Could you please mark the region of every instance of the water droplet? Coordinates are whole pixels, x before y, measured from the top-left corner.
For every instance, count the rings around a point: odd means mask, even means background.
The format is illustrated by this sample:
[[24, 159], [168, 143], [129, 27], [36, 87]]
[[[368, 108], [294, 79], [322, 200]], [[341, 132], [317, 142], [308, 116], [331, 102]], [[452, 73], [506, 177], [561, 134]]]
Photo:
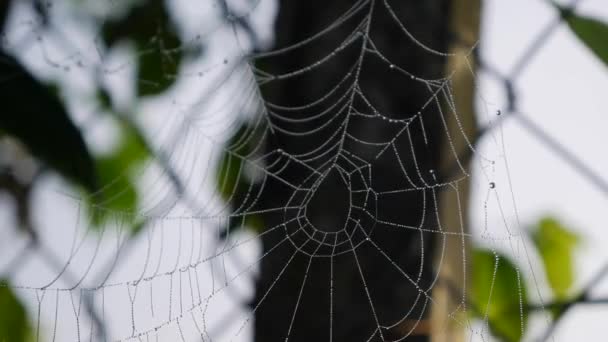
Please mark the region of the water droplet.
[[490, 182], [489, 185], [491, 189], [494, 189], [496, 186], [495, 182]]
[[416, 78], [415, 77], [414, 75], [410, 75], [410, 77], [412, 80]]
[[227, 64], [228, 62], [227, 58], [226, 60], [225, 58], [223, 61], [224, 64]]
[[501, 111], [502, 110], [497, 110], [496, 113], [496, 115], [500, 116], [502, 114]]
[[394, 64], [390, 64], [389, 68], [390, 66], [390, 69], [394, 69], [395, 67], [395, 65]]

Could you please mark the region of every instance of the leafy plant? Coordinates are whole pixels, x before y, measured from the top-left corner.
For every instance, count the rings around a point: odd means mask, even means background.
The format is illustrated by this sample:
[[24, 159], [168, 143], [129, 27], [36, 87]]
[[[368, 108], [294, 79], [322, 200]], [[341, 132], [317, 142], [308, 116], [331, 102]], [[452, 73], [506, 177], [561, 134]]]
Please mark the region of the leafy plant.
[[474, 249], [472, 255], [472, 267], [470, 299], [476, 317], [486, 320], [492, 334], [500, 338], [504, 341], [513, 342], [520, 341], [528, 323], [528, 303], [527, 290], [515, 263], [510, 260], [506, 256], [490, 250], [482, 249]]
[[574, 12], [572, 8], [565, 7], [554, 3], [554, 6], [559, 10], [560, 14], [571, 30], [604, 64], [608, 66], [608, 25], [596, 19], [580, 15]]
[[113, 152], [96, 157], [96, 165], [99, 176], [101, 187], [99, 192], [92, 196], [88, 197], [92, 223], [98, 227], [107, 222], [108, 212], [117, 212], [128, 213], [122, 217], [130, 223], [135, 222], [135, 217], [129, 213], [137, 209], [139, 200], [136, 185], [138, 167], [151, 156], [143, 137], [135, 130], [123, 123], [120, 130], [121, 142]]
[[9, 286], [7, 280], [0, 280], [0, 341], [13, 342], [19, 342], [26, 341], [32, 334], [30, 322], [29, 322], [26, 310], [20, 300]]
[[[216, 175], [216, 182], [217, 190], [224, 200], [240, 204], [245, 200], [248, 189], [255, 185], [255, 181], [247, 172], [248, 165], [244, 162], [244, 157], [249, 155], [254, 152], [254, 146], [251, 145], [252, 135], [258, 134], [255, 130], [251, 130], [247, 123], [243, 123], [226, 144], [226, 148], [217, 166]], [[261, 231], [263, 228], [263, 223], [258, 215], [250, 214], [242, 217], [236, 216], [230, 217], [228, 221], [227, 226], [221, 236], [225, 237], [231, 232], [244, 226], [251, 228], [256, 231]]]
[[579, 238], [555, 219], [550, 217], [545, 217], [540, 220], [531, 236], [533, 241], [542, 260], [549, 285], [553, 292], [556, 299], [561, 300], [567, 299], [573, 286], [575, 276], [574, 271], [573, 256], [575, 248], [578, 244]]
[[106, 21], [102, 28], [104, 41], [110, 46], [114, 46], [117, 42], [126, 40], [134, 43], [136, 48], [138, 64], [136, 79], [137, 95], [142, 96], [158, 95], [164, 92], [173, 84], [183, 56], [180, 40], [175, 27], [171, 20], [165, 0], [151, 0], [142, 2], [132, 8], [124, 15], [117, 19]]
[[[555, 317], [560, 311], [560, 306], [547, 305], [539, 307], [532, 305], [528, 297], [529, 290], [517, 264], [504, 255], [494, 251], [479, 248], [472, 251], [472, 267], [469, 299], [475, 317], [486, 321], [491, 333], [502, 341], [509, 342], [521, 341], [528, 324], [528, 318], [531, 308], [548, 311]], [[554, 298], [559, 303], [573, 299], [571, 295], [576, 276], [574, 269], [574, 259], [576, 247], [579, 242], [579, 237], [555, 218], [551, 217], [542, 217], [531, 230], [530, 237], [542, 261], [543, 268]]]
[[79, 129], [72, 121], [62, 103], [48, 87], [35, 78], [14, 58], [0, 51], [0, 74], [5, 80], [10, 78], [10, 82], [0, 82], [0, 99], [3, 108], [0, 117], [0, 134], [7, 134], [17, 139], [28, 149], [31, 154], [68, 179], [82, 186], [92, 193], [97, 189], [98, 184], [94, 160], [87, 147]]

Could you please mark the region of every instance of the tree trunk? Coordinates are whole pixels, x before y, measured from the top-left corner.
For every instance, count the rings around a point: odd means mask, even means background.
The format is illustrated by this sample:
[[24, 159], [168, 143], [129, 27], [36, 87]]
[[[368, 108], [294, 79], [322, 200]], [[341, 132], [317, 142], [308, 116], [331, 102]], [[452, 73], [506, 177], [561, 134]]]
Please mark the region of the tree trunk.
[[[428, 318], [432, 288], [437, 280], [432, 258], [440, 225], [438, 219], [440, 187], [433, 186], [441, 181], [439, 172], [447, 134], [440, 100], [428, 102], [444, 83], [422, 81], [443, 78], [448, 58], [433, 51], [448, 51], [450, 7], [449, 0], [405, 1], [387, 1], [403, 26], [396, 22], [382, 0], [367, 2], [348, 19], [309, 43], [256, 61], [256, 66], [276, 76], [261, 87], [264, 98], [272, 104], [269, 108], [290, 119], [312, 119], [295, 123], [269, 116], [273, 133], [268, 135], [265, 148], [282, 167], [265, 183], [258, 205], [262, 208], [285, 208], [262, 216], [266, 227], [279, 227], [262, 236], [263, 257], [253, 305], [255, 316], [255, 340], [260, 342], [289, 341], [387, 341], [407, 337], [407, 341], [428, 341], [430, 332]], [[305, 40], [334, 23], [356, 3], [346, 0], [280, 1], [276, 27], [276, 48], [280, 49]], [[301, 73], [287, 73], [312, 65]]]
[[[435, 257], [436, 269], [441, 280], [433, 289], [433, 298], [436, 304], [431, 308], [432, 342], [466, 342], [465, 330], [468, 312], [463, 304], [467, 289], [467, 283], [470, 265], [468, 261], [469, 242], [463, 234], [468, 232], [467, 228], [469, 207], [469, 178], [467, 177], [453, 187], [444, 187], [440, 197], [440, 219], [443, 227], [452, 234], [461, 234], [460, 238], [449, 238], [436, 242], [443, 247], [436, 250]], [[446, 65], [446, 74], [451, 74], [452, 80], [454, 108], [446, 106], [446, 126], [451, 138], [449, 143], [445, 141], [442, 149], [441, 174], [448, 175], [452, 173], [457, 162], [455, 155], [449, 152], [453, 149], [464, 167], [469, 173], [466, 155], [470, 156], [468, 142], [474, 141], [477, 130], [475, 118], [475, 78], [476, 58], [471, 49], [479, 41], [480, 11], [481, 7], [480, 0], [451, 0], [450, 29], [454, 37], [450, 43], [449, 50], [451, 54]]]

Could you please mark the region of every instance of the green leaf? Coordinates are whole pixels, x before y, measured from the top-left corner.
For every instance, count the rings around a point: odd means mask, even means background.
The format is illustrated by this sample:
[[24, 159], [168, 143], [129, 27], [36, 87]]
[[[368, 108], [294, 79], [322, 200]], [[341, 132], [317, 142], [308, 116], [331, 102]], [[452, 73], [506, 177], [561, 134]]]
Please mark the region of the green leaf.
[[[124, 123], [121, 127], [121, 142], [115, 150], [111, 153], [97, 158], [96, 163], [101, 185], [101, 191], [89, 199], [89, 205], [92, 223], [98, 227], [105, 223], [111, 212], [129, 213], [137, 209], [139, 198], [135, 183], [136, 177], [133, 171], [151, 156], [142, 136]], [[137, 231], [141, 228], [139, 223], [134, 221], [135, 217], [129, 214], [122, 217], [134, 225], [132, 229]]]
[[116, 20], [109, 20], [105, 22], [102, 31], [104, 39], [109, 46], [114, 45], [117, 41], [129, 40], [135, 43], [138, 62], [137, 83], [137, 92], [139, 96], [157, 95], [167, 90], [174, 82], [182, 60], [183, 54], [179, 37], [170, 17], [164, 0], [148, 0], [134, 7], [124, 16]]
[[484, 319], [487, 317], [488, 324], [491, 332], [502, 340], [512, 342], [520, 341], [523, 335], [522, 326], [525, 331], [527, 326], [528, 310], [528, 301], [526, 289], [522, 282], [518, 271], [514, 263], [504, 256], [489, 250], [475, 249], [472, 254], [472, 269], [469, 299], [477, 317]]
[[249, 130], [247, 125], [243, 124], [228, 141], [227, 148], [219, 164], [216, 172], [217, 178], [216, 184], [221, 195], [224, 200], [235, 199], [233, 194], [247, 190], [251, 184], [245, 176], [244, 169], [243, 157], [249, 154], [252, 149], [248, 141], [253, 132]]
[[243, 163], [241, 159], [227, 151], [220, 162], [217, 174], [217, 179], [218, 191], [224, 200], [229, 200], [238, 188], [248, 187], [248, 182], [246, 182], [242, 176], [242, 169]]
[[168, 28], [172, 29], [169, 14], [166, 7], [165, 0], [145, 0], [131, 6], [123, 14], [118, 17], [107, 20], [103, 23], [102, 34], [104, 41], [111, 46], [122, 40], [134, 40], [140, 45], [146, 44], [151, 38], [156, 36], [161, 29]]
[[251, 214], [243, 216], [233, 216], [229, 217], [227, 227], [226, 226], [222, 232], [221, 230], [220, 237], [222, 239], [226, 239], [229, 235], [238, 230], [244, 228], [248, 228], [254, 232], [258, 233], [258, 234], [263, 232], [265, 227], [263, 220], [261, 216], [256, 214]]
[[565, 20], [572, 31], [604, 64], [608, 66], [608, 25], [598, 20], [591, 18], [578, 15], [574, 13], [572, 9], [555, 4], [564, 20]]
[[115, 157], [119, 160], [117, 162], [129, 167], [134, 164], [138, 164], [143, 162], [151, 156], [151, 152], [148, 147], [146, 142], [140, 132], [123, 122], [122, 126], [121, 143], [114, 153]]
[[97, 183], [93, 158], [90, 154], [78, 127], [73, 123], [59, 99], [55, 97], [51, 90], [33, 77], [17, 60], [12, 57], [0, 52], [0, 73], [2, 80], [0, 84], [0, 103], [2, 103], [2, 111], [0, 115], [0, 130], [14, 137], [23, 143], [29, 150], [31, 154], [39, 159], [68, 179], [83, 186], [91, 192], [96, 191]]
[[132, 224], [131, 228], [131, 232], [130, 232], [132, 237], [137, 235], [138, 234], [145, 228], [147, 224], [147, 220], [143, 219], [139, 219]]
[[124, 165], [120, 161], [120, 157], [114, 156], [101, 157], [97, 159], [97, 168], [102, 187], [102, 191], [96, 196], [89, 199], [89, 206], [91, 214], [91, 221], [95, 227], [99, 227], [106, 223], [111, 213], [126, 214], [120, 217], [130, 222], [135, 218], [127, 213], [136, 210], [138, 202], [138, 193], [126, 170]]
[[[177, 49], [172, 51], [163, 50], [159, 48], [154, 50], [144, 52], [139, 54], [138, 62], [137, 89], [138, 96], [152, 96], [160, 94], [167, 90], [175, 82], [182, 58], [181, 50]], [[170, 46], [174, 47], [178, 45], [173, 43]], [[168, 41], [164, 40], [165, 44]]]
[[99, 87], [97, 91], [97, 100], [102, 109], [109, 110], [113, 109], [113, 104], [111, 96], [107, 89], [103, 87]]
[[32, 335], [30, 321], [29, 323], [27, 313], [20, 300], [4, 280], [0, 280], [0, 341], [5, 342], [22, 342], [27, 340]]
[[562, 300], [567, 299], [574, 282], [574, 275], [573, 254], [579, 240], [578, 236], [569, 230], [554, 218], [547, 217], [540, 220], [535, 230], [532, 234], [532, 239], [542, 259], [549, 284], [557, 300]]
[[[229, 201], [233, 208], [238, 208], [244, 204], [244, 201], [251, 200], [247, 193], [257, 186], [258, 179], [247, 169], [250, 165], [246, 164], [243, 159], [253, 153], [256, 147], [255, 143], [260, 136], [261, 132], [257, 129], [250, 126], [247, 122], [243, 122], [239, 128], [231, 137], [226, 144], [226, 149], [217, 167], [216, 174], [216, 185], [219, 193], [225, 201]], [[224, 230], [221, 234], [221, 238], [225, 238], [234, 231], [244, 228], [248, 228], [256, 232], [262, 232], [264, 228], [264, 224], [261, 216], [257, 215], [247, 215], [230, 217]]]

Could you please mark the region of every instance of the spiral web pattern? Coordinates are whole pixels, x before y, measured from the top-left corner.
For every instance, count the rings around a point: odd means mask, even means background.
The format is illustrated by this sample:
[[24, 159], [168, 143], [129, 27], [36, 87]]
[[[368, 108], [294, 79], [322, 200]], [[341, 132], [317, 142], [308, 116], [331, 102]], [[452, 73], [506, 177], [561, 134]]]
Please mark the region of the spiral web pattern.
[[[510, 248], [526, 258], [510, 218], [517, 214], [514, 204], [499, 194], [493, 181], [496, 170], [507, 165], [501, 135], [493, 135], [496, 155], [479, 153], [462, 130], [459, 137], [453, 137], [445, 125], [450, 115], [458, 122], [451, 77], [430, 80], [412, 73], [387, 58], [369, 35], [373, 8], [384, 10], [401, 30], [401, 34], [428, 55], [450, 56], [425, 45], [409, 32], [388, 1], [360, 0], [318, 34], [274, 51], [251, 54], [247, 32], [238, 24], [240, 20], [253, 20], [263, 1], [245, 4], [237, 11], [222, 12], [223, 3], [200, 5], [217, 19], [203, 29], [193, 29], [181, 47], [165, 47], [152, 36], [149, 50], [135, 52], [139, 54], [162, 54], [170, 62], [172, 54], [208, 43], [210, 54], [185, 66], [177, 73], [164, 76], [178, 80], [175, 89], [161, 99], [149, 100], [150, 120], [140, 119], [156, 149], [156, 156], [137, 170], [124, 170], [137, 173], [142, 196], [140, 206], [128, 212], [112, 210], [109, 204], [125, 194], [119, 191], [111, 197], [103, 196], [104, 188], [93, 207], [112, 218], [99, 232], [90, 224], [84, 197], [51, 186], [41, 198], [53, 202], [42, 214], [64, 210], [70, 218], [46, 218], [41, 236], [60, 257], [53, 261], [43, 250], [12, 282], [11, 286], [30, 302], [38, 340], [87, 340], [130, 341], [247, 340], [256, 311], [273, 292], [273, 283], [252, 308], [240, 305], [251, 297], [260, 262], [274, 252], [274, 247], [260, 254], [259, 238], [278, 235], [276, 247], [293, 246], [293, 253], [276, 277], [276, 283], [296, 256], [309, 259], [285, 338], [289, 340], [301, 300], [315, 296], [304, 289], [312, 263], [328, 264], [329, 297], [333, 300], [334, 258], [349, 257], [356, 263], [376, 330], [369, 336], [361, 336], [361, 341], [385, 340], [384, 332], [406, 321], [415, 322], [423, 318], [413, 314], [415, 306], [431, 307], [437, 305], [430, 291], [440, 275], [436, 274], [431, 285], [420, 283], [426, 252], [420, 249], [419, 270], [407, 270], [374, 238], [376, 230], [410, 231], [421, 238], [438, 238], [442, 264], [448, 239], [461, 240], [463, 265], [467, 265], [464, 240], [475, 239]], [[419, 168], [415, 150], [398, 150], [396, 142], [412, 140], [412, 130], [424, 130], [425, 110], [432, 108], [440, 113], [446, 142], [464, 138], [475, 161], [473, 168], [489, 189], [483, 207], [501, 211], [502, 230], [493, 230], [487, 220], [483, 232], [477, 236], [462, 226], [452, 230], [440, 225], [438, 194], [446, 188], [458, 194], [472, 175], [452, 145], [457, 177], [440, 180], [436, 170]], [[17, 17], [14, 31], [3, 39], [12, 52], [24, 44], [29, 50], [20, 57], [38, 69], [68, 83], [76, 79], [90, 79], [101, 76], [110, 84], [132, 77], [132, 61], [102, 47], [97, 35], [87, 30], [71, 36], [59, 29], [40, 32], [40, 21], [24, 8]], [[378, 109], [358, 81], [367, 58], [381, 62], [386, 70], [426, 90], [428, 96], [417, 111], [397, 119]], [[374, 250], [410, 287], [404, 290], [418, 293], [415, 302], [403, 307], [399, 321], [383, 322], [374, 302], [375, 289], [368, 288], [359, 253], [361, 246]], [[261, 88], [313, 74], [347, 48], [360, 51], [337, 83], [325, 86], [322, 96], [302, 104], [279, 104], [263, 98]], [[264, 69], [261, 62], [311, 47], [344, 25], [352, 25], [352, 32], [333, 45], [330, 53], [308, 64], [276, 75]], [[319, 226], [307, 213], [328, 181], [341, 183], [348, 206], [335, 227]], [[383, 216], [382, 199], [408, 192], [420, 192], [423, 210], [435, 213], [436, 217], [412, 226]], [[319, 136], [318, 145], [297, 152], [265, 148], [265, 141], [277, 133], [296, 139]], [[374, 183], [376, 163], [381, 157], [393, 160], [393, 174], [402, 186], [390, 189], [376, 189]], [[447, 317], [474, 335], [487, 336], [487, 326], [477, 326], [458, 313], [467, 312], [466, 293], [457, 293], [459, 307]], [[393, 133], [375, 140], [347, 129], [354, 119], [388, 126]], [[290, 200], [278, 207], [264, 207], [260, 201], [267, 182], [281, 183]], [[226, 232], [229, 221], [251, 226], [250, 218], [267, 213], [283, 215], [281, 224]], [[244, 192], [224, 179], [224, 184], [217, 185], [216, 165], [227, 159], [224, 171], [248, 182]], [[70, 19], [72, 7], [54, 1], [48, 7]], [[137, 237], [131, 238], [129, 223], [134, 218], [146, 227]], [[285, 176], [286, 170], [297, 168], [304, 177], [294, 180]], [[369, 154], [363, 158], [351, 150], [350, 146], [363, 145]], [[326, 312], [331, 330], [336, 320], [332, 303]], [[491, 121], [491, 105], [482, 101], [487, 120]], [[416, 330], [415, 323], [398, 340], [404, 340]], [[178, 178], [184, 190], [176, 190], [173, 178]], [[175, 173], [169, 173], [163, 164], [169, 164]], [[58, 265], [51, 271], [44, 263]], [[414, 162], [413, 172], [406, 162]]]

